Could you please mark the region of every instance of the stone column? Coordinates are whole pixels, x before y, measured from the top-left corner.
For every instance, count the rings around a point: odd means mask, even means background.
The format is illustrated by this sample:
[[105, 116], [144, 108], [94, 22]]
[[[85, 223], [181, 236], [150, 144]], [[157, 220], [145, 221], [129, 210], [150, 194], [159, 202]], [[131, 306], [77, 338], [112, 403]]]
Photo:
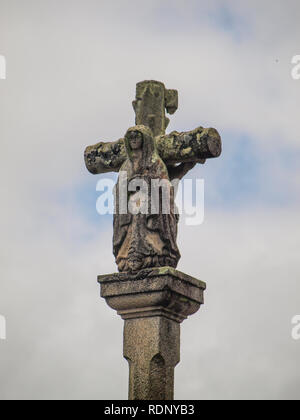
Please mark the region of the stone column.
[[174, 396], [174, 369], [180, 359], [180, 323], [190, 315], [195, 313], [203, 302], [203, 294], [206, 287], [205, 283], [169, 267], [146, 269], [134, 275], [123, 273], [99, 276], [98, 280], [101, 286], [101, 296], [106, 299], [107, 304], [112, 308], [125, 320], [124, 331], [124, 345], [123, 354], [129, 364], [129, 400], [172, 400]]

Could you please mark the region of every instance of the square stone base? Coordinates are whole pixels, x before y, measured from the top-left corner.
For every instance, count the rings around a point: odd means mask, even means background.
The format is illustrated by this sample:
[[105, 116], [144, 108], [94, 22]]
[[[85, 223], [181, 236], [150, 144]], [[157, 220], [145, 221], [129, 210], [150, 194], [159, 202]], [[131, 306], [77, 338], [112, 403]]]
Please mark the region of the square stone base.
[[136, 274], [120, 273], [99, 276], [98, 281], [101, 286], [101, 296], [106, 299], [107, 304], [112, 308], [116, 310], [123, 319], [128, 319], [155, 316], [164, 316], [177, 322], [181, 322], [189, 316], [195, 313], [204, 302], [203, 294], [206, 287], [205, 283], [170, 267], [162, 267], [142, 270]]
[[203, 294], [206, 287], [205, 283], [174, 269], [170, 267], [162, 267], [142, 270], [136, 274], [120, 273], [99, 276], [98, 281], [101, 287], [101, 295], [110, 307], [116, 310], [125, 321], [124, 330], [124, 341], [123, 354], [129, 364], [129, 400], [172, 400], [174, 396], [174, 369], [180, 359], [180, 323], [198, 310], [203, 302]]

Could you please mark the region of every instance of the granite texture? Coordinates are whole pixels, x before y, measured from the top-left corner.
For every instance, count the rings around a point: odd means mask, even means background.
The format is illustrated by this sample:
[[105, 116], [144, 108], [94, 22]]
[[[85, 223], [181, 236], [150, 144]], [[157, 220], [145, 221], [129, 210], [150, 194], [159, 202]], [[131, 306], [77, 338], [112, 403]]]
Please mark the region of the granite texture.
[[[174, 114], [178, 107], [178, 94], [177, 90], [165, 88], [164, 84], [158, 81], [150, 80], [140, 82], [136, 84], [136, 97], [133, 102], [133, 106], [136, 116], [135, 121], [137, 125], [143, 125], [150, 128], [154, 137], [157, 149], [159, 154], [167, 166], [172, 170], [173, 166], [177, 164], [182, 164], [183, 176], [186, 172], [185, 163], [204, 163], [206, 159], [213, 158], [220, 156], [222, 149], [221, 137], [216, 129], [212, 128], [204, 128], [200, 126], [193, 130], [185, 132], [180, 132], [174, 131], [169, 134], [164, 133], [170, 121], [164, 113]], [[126, 159], [126, 154], [124, 138], [120, 138], [119, 140], [111, 142], [105, 142], [101, 141], [94, 145], [87, 147], [84, 153], [85, 164], [87, 168], [92, 174], [96, 174], [110, 172], [118, 172]]]
[[145, 269], [136, 274], [118, 273], [98, 276], [98, 281], [101, 287], [101, 295], [110, 307], [114, 309], [125, 320], [124, 329], [124, 341], [123, 354], [129, 364], [129, 400], [172, 400], [174, 396], [174, 369], [180, 359], [180, 323], [189, 316], [195, 313], [203, 303], [203, 294], [206, 287], [205, 283], [183, 273], [171, 267], [162, 267], [151, 269]]

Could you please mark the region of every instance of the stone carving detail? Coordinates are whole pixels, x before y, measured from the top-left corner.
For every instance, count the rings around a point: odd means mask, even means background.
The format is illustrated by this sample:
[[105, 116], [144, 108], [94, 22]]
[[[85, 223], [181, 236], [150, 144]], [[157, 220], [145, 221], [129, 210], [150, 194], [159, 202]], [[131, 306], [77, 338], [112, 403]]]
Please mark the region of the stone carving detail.
[[[203, 128], [201, 126], [191, 131], [181, 133], [174, 131], [167, 135], [161, 134], [155, 137], [156, 148], [159, 154], [168, 167], [182, 162], [193, 163], [205, 163], [205, 159], [218, 157], [221, 153], [221, 141], [220, 136], [216, 129], [212, 128]], [[114, 142], [100, 142], [95, 145], [87, 147], [84, 154], [87, 169], [93, 174], [112, 172], [118, 172], [126, 159], [126, 154], [124, 138]]]
[[[174, 396], [174, 369], [180, 359], [180, 323], [189, 316], [197, 312], [204, 301], [205, 283], [176, 270], [180, 255], [176, 242], [178, 217], [175, 210], [174, 199], [174, 179], [180, 179], [198, 163], [204, 163], [206, 159], [217, 157], [221, 154], [221, 139], [216, 129], [199, 127], [191, 131], [179, 133], [175, 131], [166, 136], [165, 130], [169, 121], [164, 112], [173, 114], [178, 106], [178, 91], [165, 89], [164, 83], [153, 81], [145, 81], [137, 84], [136, 95], [133, 105], [136, 115], [135, 126], [129, 129], [123, 138], [117, 141], [105, 143], [101, 142], [85, 149], [85, 162], [88, 170], [94, 174], [109, 172], [119, 172], [118, 182], [115, 188], [115, 202], [113, 250], [120, 273], [99, 276], [98, 281], [101, 287], [101, 295], [110, 307], [115, 310], [124, 320], [123, 354], [129, 365], [129, 389], [128, 396], [130, 400], [172, 400]], [[154, 182], [159, 185], [159, 189], [152, 188]]]
[[[217, 157], [221, 154], [221, 140], [217, 131], [213, 128], [207, 128], [199, 127], [191, 131], [179, 133], [175, 131], [166, 136], [165, 130], [169, 122], [165, 112], [172, 114], [178, 109], [178, 94], [176, 90], [166, 89], [163, 83], [151, 80], [138, 83], [136, 89], [136, 97], [132, 104], [136, 115], [136, 126], [128, 130], [125, 137], [115, 142], [101, 142], [93, 146], [87, 147], [85, 151], [85, 162], [88, 170], [94, 174], [103, 173], [111, 171], [120, 171], [115, 193], [115, 204], [113, 250], [118, 268], [120, 272], [135, 273], [144, 268], [169, 266], [176, 268], [180, 255], [176, 242], [178, 217], [176, 213], [174, 202], [174, 189], [171, 183], [174, 179], [180, 179], [198, 163], [205, 163], [206, 159]], [[161, 191], [168, 192], [167, 199], [165, 194], [154, 203], [152, 180], [164, 183]], [[131, 192], [127, 193], [129, 184], [136, 180], [141, 180], [148, 186], [147, 190]], [[147, 212], [143, 211], [143, 206], [141, 202], [144, 198], [147, 203]], [[165, 212], [163, 207], [167, 200], [169, 212]], [[119, 201], [125, 190], [126, 199]], [[140, 210], [136, 213], [136, 205], [139, 201]], [[153, 205], [157, 210], [153, 214]], [[132, 206], [135, 211], [129, 211]]]
[[[129, 129], [125, 136], [125, 146], [127, 154], [127, 158], [121, 168], [115, 195], [116, 206], [114, 220], [113, 249], [119, 271], [136, 272], [144, 268], [166, 266], [176, 267], [180, 256], [176, 241], [178, 216], [175, 212], [174, 195], [174, 189], [170, 182], [167, 168], [157, 152], [155, 142], [151, 130], [143, 125], [139, 125]], [[153, 206], [155, 198], [153, 194], [153, 180], [159, 182], [163, 181], [163, 194], [157, 196], [157, 212], [153, 215]], [[143, 185], [138, 192], [130, 192], [127, 185], [135, 180], [137, 184], [143, 182], [146, 188], [143, 192]], [[128, 192], [123, 215], [120, 206], [120, 197], [124, 191]], [[139, 203], [132, 207], [134, 211], [130, 214], [131, 203]], [[163, 197], [168, 201], [167, 206], [162, 202]], [[163, 213], [164, 207], [168, 207], [166, 214]], [[142, 206], [143, 199], [146, 207]]]
[[156, 81], [144, 81], [136, 84], [136, 98], [133, 102], [133, 107], [136, 114], [136, 125], [142, 124], [150, 127], [154, 136], [164, 133], [169, 123], [169, 119], [165, 115], [165, 110], [170, 114], [174, 114], [178, 107], [178, 92], [175, 90], [166, 89], [163, 83]]

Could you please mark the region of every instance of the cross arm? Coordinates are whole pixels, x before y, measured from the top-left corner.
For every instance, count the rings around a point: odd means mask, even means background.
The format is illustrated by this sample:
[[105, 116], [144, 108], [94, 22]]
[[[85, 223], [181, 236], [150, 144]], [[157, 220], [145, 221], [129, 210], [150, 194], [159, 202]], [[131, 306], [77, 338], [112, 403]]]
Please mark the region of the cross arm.
[[157, 148], [161, 157], [167, 165], [190, 162], [195, 163], [203, 163], [203, 160], [210, 158], [215, 158], [220, 156], [222, 150], [221, 137], [215, 128], [207, 128], [199, 127], [191, 131], [178, 133], [176, 130], [167, 135], [163, 135], [156, 137]]
[[[167, 135], [160, 135], [155, 138], [157, 149], [160, 156], [168, 167], [180, 163], [203, 163], [203, 160], [220, 156], [222, 148], [220, 134], [213, 128], [207, 128], [199, 127], [194, 130], [180, 133], [175, 131]], [[114, 142], [100, 142], [93, 146], [87, 147], [84, 154], [86, 167], [91, 173], [96, 174], [110, 172], [118, 172], [126, 157], [124, 138]]]
[[100, 142], [95, 145], [89, 146], [85, 149], [84, 156], [86, 166], [89, 172], [93, 174], [97, 174], [111, 172], [118, 172], [121, 166], [124, 162], [126, 158], [126, 154], [125, 150], [124, 139], [122, 138], [114, 142]]

